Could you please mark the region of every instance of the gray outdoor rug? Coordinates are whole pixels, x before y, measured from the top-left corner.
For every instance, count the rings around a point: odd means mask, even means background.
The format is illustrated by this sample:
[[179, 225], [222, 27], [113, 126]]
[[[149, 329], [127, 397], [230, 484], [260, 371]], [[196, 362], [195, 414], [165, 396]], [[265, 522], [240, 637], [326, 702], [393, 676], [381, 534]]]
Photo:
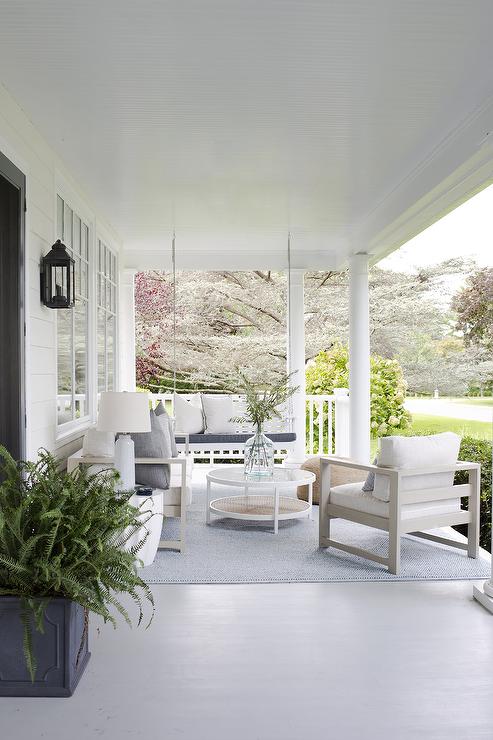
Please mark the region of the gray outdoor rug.
[[[159, 551], [153, 564], [140, 570], [142, 577], [150, 584], [177, 583], [260, 583], [293, 582], [443, 580], [477, 579], [487, 577], [490, 571], [489, 560], [483, 555], [477, 560], [469, 559], [464, 551], [422, 541], [406, 536], [402, 538], [401, 561], [401, 575], [392, 576], [379, 564], [334, 549], [318, 550], [318, 508], [313, 509], [314, 520], [303, 519], [280, 522], [278, 536], [274, 535], [270, 524], [213, 517], [210, 526], [205, 525], [205, 487], [194, 486], [194, 502], [187, 514], [187, 530], [186, 551], [182, 554], [172, 551]], [[332, 523], [332, 537], [343, 542], [366, 548], [386, 557], [388, 542], [385, 533], [348, 522], [337, 520]], [[166, 539], [177, 537], [177, 520], [166, 520], [162, 533]], [[224, 487], [224, 495], [229, 495], [229, 489]]]

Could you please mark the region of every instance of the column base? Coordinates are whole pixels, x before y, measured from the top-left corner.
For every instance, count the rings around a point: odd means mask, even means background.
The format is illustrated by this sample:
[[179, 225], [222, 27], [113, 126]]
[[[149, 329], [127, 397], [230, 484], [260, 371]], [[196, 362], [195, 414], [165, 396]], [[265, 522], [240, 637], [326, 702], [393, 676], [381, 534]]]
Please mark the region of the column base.
[[473, 598], [483, 605], [489, 612], [493, 614], [493, 581], [486, 581], [483, 585], [483, 587], [473, 586]]

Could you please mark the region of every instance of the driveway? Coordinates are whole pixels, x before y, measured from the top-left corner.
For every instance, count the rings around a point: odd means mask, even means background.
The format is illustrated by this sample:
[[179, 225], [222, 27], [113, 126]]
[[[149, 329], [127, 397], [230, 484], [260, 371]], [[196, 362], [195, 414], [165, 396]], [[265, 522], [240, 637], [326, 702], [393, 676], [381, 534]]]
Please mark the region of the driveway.
[[418, 399], [408, 398], [405, 402], [405, 407], [410, 413], [422, 414], [459, 419], [487, 422], [491, 423], [493, 420], [493, 407], [454, 403], [445, 399]]

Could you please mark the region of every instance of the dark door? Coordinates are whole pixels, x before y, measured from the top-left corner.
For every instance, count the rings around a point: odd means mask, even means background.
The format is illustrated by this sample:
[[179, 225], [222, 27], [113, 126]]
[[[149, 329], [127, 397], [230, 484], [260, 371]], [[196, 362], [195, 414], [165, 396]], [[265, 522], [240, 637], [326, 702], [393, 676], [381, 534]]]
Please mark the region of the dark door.
[[17, 460], [25, 457], [25, 398], [24, 375], [24, 304], [25, 300], [24, 269], [25, 191], [25, 177], [0, 151], [0, 441]]

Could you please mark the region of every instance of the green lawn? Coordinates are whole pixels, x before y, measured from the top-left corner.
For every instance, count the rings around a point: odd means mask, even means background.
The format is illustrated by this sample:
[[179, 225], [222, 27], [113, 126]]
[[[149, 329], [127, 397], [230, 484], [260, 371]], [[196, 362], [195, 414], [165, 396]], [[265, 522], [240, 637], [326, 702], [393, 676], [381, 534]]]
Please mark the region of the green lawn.
[[492, 440], [492, 425], [487, 422], [459, 419], [422, 414], [412, 414], [412, 428], [418, 433], [428, 430], [433, 433], [448, 431], [452, 431], [462, 435], [469, 435], [484, 439]]
[[[458, 419], [421, 414], [413, 414], [412, 419], [411, 430], [417, 434], [430, 433], [438, 433], [446, 431], [451, 431], [463, 436], [468, 435], [483, 439], [492, 440], [493, 432], [492, 425], [486, 422]], [[378, 446], [378, 439], [371, 438], [371, 455], [375, 456]], [[397, 430], [395, 434], [400, 434]]]

